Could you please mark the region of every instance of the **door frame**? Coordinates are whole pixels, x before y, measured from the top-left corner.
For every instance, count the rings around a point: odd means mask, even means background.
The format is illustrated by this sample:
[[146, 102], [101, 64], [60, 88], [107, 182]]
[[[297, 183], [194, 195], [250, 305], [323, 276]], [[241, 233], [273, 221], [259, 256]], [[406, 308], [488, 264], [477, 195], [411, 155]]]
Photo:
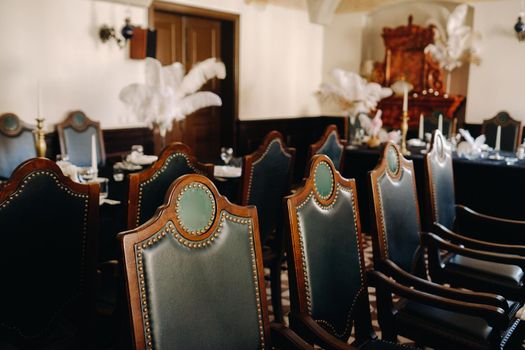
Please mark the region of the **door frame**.
[[[221, 133], [227, 132], [226, 140], [220, 135], [222, 144], [230, 143], [234, 148], [237, 144], [236, 135], [237, 122], [239, 119], [239, 44], [240, 19], [240, 15], [238, 14], [185, 5], [159, 0], [155, 0], [149, 8], [148, 16], [149, 26], [153, 28], [155, 21], [155, 11], [171, 12], [176, 14], [193, 16], [219, 20], [228, 23], [231, 27], [233, 39], [233, 49], [231, 53], [232, 58], [233, 72], [233, 87], [232, 105], [233, 115], [231, 116], [221, 114]], [[228, 120], [222, 120], [224, 116]], [[223, 127], [227, 127], [226, 131]]]

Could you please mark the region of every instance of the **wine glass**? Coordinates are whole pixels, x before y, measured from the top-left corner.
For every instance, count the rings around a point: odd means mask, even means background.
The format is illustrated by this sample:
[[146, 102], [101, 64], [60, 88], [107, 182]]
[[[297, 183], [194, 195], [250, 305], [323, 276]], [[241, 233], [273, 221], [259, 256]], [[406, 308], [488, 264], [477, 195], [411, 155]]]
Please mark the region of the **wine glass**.
[[220, 153], [221, 158], [227, 166], [232, 159], [233, 157], [233, 150], [231, 147], [227, 148], [226, 147], [222, 147], [221, 150], [221, 155]]
[[97, 176], [97, 170], [92, 167], [82, 167], [84, 168], [80, 168], [78, 173], [80, 181], [83, 183], [85, 183], [93, 181]]

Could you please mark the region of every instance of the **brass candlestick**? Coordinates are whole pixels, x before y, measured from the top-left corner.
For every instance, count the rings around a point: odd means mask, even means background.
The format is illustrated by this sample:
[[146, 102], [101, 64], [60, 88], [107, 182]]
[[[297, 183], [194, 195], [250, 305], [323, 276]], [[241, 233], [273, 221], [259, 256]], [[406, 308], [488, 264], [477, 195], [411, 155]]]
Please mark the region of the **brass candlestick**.
[[409, 118], [408, 115], [408, 111], [404, 110], [402, 115], [401, 132], [402, 132], [401, 147], [401, 153], [406, 156], [412, 154], [408, 150], [406, 146], [406, 139], [408, 128], [408, 122]]
[[45, 134], [43, 124], [44, 126], [44, 119], [42, 118], [36, 118], [37, 124], [35, 132], [36, 136], [36, 149], [38, 157], [45, 157], [46, 153], [47, 146], [45, 140]]

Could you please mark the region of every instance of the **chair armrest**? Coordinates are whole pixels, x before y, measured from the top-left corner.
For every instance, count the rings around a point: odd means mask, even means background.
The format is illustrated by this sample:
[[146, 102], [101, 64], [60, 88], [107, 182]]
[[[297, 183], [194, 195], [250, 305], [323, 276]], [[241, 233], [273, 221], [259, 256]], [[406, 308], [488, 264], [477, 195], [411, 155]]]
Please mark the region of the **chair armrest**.
[[299, 334], [303, 338], [309, 342], [317, 345], [327, 350], [350, 350], [355, 348], [337, 338], [316, 323], [311, 316], [303, 313], [297, 314], [289, 313], [290, 327]]
[[[482, 214], [462, 205], [456, 205], [456, 209], [455, 230], [463, 235], [481, 238], [484, 240], [508, 244], [518, 244], [525, 245], [525, 221], [506, 219]], [[497, 231], [497, 235], [493, 234]]]
[[[468, 237], [455, 232], [436, 222], [434, 222], [432, 232], [434, 233], [443, 239], [449, 240], [455, 244], [463, 245], [469, 248], [491, 252], [516, 255], [521, 256], [525, 256], [525, 245], [504, 244], [488, 242], [489, 241], [480, 240]], [[499, 232], [494, 232], [494, 234], [499, 234]], [[524, 244], [525, 242], [525, 235], [524, 237]]]
[[370, 284], [378, 289], [384, 289], [399, 296], [416, 302], [446, 310], [460, 313], [484, 319], [488, 324], [498, 330], [505, 330], [508, 326], [509, 322], [509, 318], [503, 309], [494, 306], [482, 304], [464, 302], [459, 300], [434, 295], [415, 289], [405, 286], [396, 282], [380, 272], [372, 270], [367, 272], [368, 280]]
[[430, 249], [442, 249], [446, 251], [456, 253], [467, 257], [504, 264], [516, 265], [525, 270], [525, 257], [515, 255], [490, 252], [468, 248], [446, 241], [434, 234], [429, 232], [426, 232], [421, 234], [422, 243]]
[[381, 270], [401, 284], [414, 287], [423, 292], [439, 296], [469, 303], [484, 304], [500, 308], [507, 312], [510, 310], [507, 302], [503, 296], [495, 294], [483, 292], [475, 292], [462, 289], [449, 288], [436, 283], [434, 283], [406, 272], [393, 262], [389, 260], [383, 260], [381, 263]]
[[280, 349], [294, 349], [315, 350], [312, 346], [306, 342], [290, 329], [279, 323], [273, 322], [270, 324], [270, 328], [273, 347]]

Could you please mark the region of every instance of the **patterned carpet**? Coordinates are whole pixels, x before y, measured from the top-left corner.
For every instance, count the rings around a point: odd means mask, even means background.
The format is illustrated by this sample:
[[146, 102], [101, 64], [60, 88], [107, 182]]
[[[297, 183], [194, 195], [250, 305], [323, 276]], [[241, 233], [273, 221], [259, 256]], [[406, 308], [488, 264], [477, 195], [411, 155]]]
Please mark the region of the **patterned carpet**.
[[[282, 303], [285, 323], [288, 323], [287, 315], [290, 310], [290, 300], [288, 278], [288, 274], [287, 269], [283, 269], [281, 277], [282, 291]], [[380, 338], [381, 332], [377, 321], [376, 298], [375, 289], [370, 287], [368, 289], [370, 304], [371, 302], [370, 308], [372, 319], [372, 324], [376, 333]], [[372, 242], [370, 236], [363, 234], [363, 240], [365, 260], [365, 264], [368, 270], [372, 268], [373, 261]], [[266, 281], [266, 289], [268, 297], [268, 304], [270, 319], [273, 319], [273, 316], [271, 300], [271, 293], [269, 281]], [[402, 337], [398, 337], [398, 341], [403, 344], [415, 345], [412, 341]], [[269, 271], [267, 268], [265, 272], [269, 276]]]

